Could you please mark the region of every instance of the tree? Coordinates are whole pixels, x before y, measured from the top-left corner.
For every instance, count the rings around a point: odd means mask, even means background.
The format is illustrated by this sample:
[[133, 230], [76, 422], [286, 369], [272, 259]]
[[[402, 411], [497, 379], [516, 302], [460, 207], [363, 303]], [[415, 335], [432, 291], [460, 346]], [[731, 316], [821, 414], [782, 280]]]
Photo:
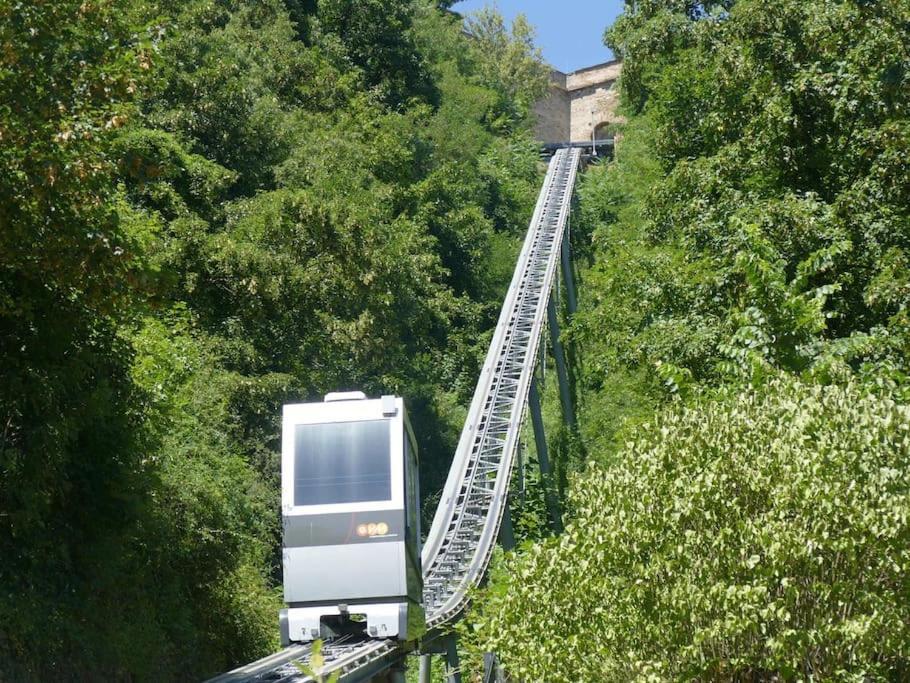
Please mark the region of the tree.
[[[129, 379], [132, 352], [120, 333], [131, 317], [130, 308], [143, 300], [147, 266], [142, 247], [156, 236], [157, 223], [131, 210], [117, 186], [113, 142], [120, 129], [131, 121], [144, 73], [151, 68], [157, 32], [132, 25], [132, 7], [108, 2], [83, 3], [66, 1], [50, 3], [0, 3], [0, 273], [0, 563], [0, 675], [21, 679], [39, 676], [32, 654], [41, 649], [50, 670], [71, 650], [83, 649], [103, 670], [115, 650], [111, 591], [132, 565], [128, 547], [148, 489], [139, 426], [143, 400]], [[82, 634], [64, 644], [51, 641], [67, 628]]]
[[430, 498], [442, 481], [484, 348], [537, 185], [537, 152], [526, 136], [505, 134], [489, 122], [502, 95], [473, 80], [477, 68], [455, 16], [426, 3], [266, 1], [0, 4], [0, 350], [3, 355], [0, 418], [0, 679], [196, 680], [263, 655], [276, 646], [280, 549], [278, 463], [281, 403], [312, 399], [342, 387], [406, 395], [421, 444], [423, 489]]
[[534, 30], [524, 15], [520, 14], [514, 19], [511, 29], [507, 28], [502, 16], [494, 9], [486, 7], [469, 17], [465, 28], [474, 40], [472, 45], [478, 67], [477, 78], [480, 83], [498, 93], [502, 99], [502, 111], [498, 113], [505, 119], [499, 124], [509, 126], [523, 120], [527, 120], [532, 106], [546, 91], [549, 80], [549, 69], [544, 63], [540, 49], [534, 46]]
[[319, 0], [317, 16], [325, 44], [330, 47], [334, 39], [340, 42], [343, 56], [362, 71], [367, 86], [378, 88], [384, 101], [393, 106], [402, 106], [411, 96], [432, 102], [436, 96], [432, 81], [428, 77], [422, 56], [416, 48], [412, 30], [413, 4], [409, 2], [388, 3], [381, 0]]
[[910, 518], [906, 506], [910, 467], [909, 410], [886, 395], [870, 395], [856, 387], [819, 387], [778, 378], [757, 391], [747, 389], [672, 407], [632, 434], [613, 466], [593, 467], [576, 480], [570, 500], [573, 520], [564, 534], [505, 559], [496, 570], [495, 589], [487, 592], [473, 621], [479, 632], [477, 648], [497, 653], [509, 674], [529, 680], [567, 681], [736, 680], [815, 678], [827, 680], [900, 680], [907, 671]]
[[673, 680], [858, 679], [901, 680], [907, 676], [906, 560], [908, 350], [906, 254], [910, 235], [906, 156], [908, 96], [906, 69], [897, 63], [910, 47], [906, 2], [688, 2], [643, 0], [631, 3], [606, 37], [623, 62], [622, 91], [628, 118], [614, 163], [588, 169], [581, 182], [580, 212], [572, 227], [593, 265], [584, 275], [581, 310], [567, 333], [584, 350], [582, 431], [597, 465], [576, 477], [571, 492], [576, 523], [564, 536], [506, 557], [473, 618], [482, 651], [497, 651], [512, 675], [531, 680]]

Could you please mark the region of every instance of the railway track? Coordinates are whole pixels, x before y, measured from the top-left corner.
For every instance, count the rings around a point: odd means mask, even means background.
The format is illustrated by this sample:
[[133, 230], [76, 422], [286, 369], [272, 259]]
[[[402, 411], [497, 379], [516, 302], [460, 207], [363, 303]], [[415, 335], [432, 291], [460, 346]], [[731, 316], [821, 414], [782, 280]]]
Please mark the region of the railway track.
[[[506, 509], [509, 483], [549, 302], [556, 278], [582, 150], [562, 147], [552, 157], [475, 392], [443, 493], [423, 549], [424, 599], [430, 640], [440, 635], [442, 628], [458, 619], [467, 605], [469, 589], [479, 582], [487, 569]], [[416, 648], [416, 644], [389, 640], [347, 640], [324, 645], [324, 674], [338, 673], [342, 683], [366, 680], [388, 669]], [[305, 682], [314, 680], [305, 671], [313, 652], [309, 645], [296, 645], [217, 677], [207, 683]]]

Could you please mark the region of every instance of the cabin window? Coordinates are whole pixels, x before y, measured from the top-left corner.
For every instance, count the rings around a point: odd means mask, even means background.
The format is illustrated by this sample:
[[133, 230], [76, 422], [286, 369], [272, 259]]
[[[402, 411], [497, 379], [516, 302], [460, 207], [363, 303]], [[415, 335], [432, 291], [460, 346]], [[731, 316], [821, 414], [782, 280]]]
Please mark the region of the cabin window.
[[295, 433], [294, 494], [295, 505], [316, 505], [391, 500], [390, 424], [389, 420], [296, 425]]

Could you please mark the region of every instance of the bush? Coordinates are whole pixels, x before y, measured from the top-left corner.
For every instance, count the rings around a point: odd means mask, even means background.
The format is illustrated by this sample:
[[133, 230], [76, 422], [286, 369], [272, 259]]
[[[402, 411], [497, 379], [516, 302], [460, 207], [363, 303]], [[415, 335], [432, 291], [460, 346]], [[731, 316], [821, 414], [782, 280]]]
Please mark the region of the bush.
[[522, 680], [572, 681], [639, 680], [907, 680], [910, 665], [910, 410], [886, 396], [867, 395], [854, 386], [826, 387], [777, 378], [762, 389], [694, 401], [690, 408], [675, 407], [635, 432], [612, 468], [593, 467], [575, 482], [572, 500], [574, 522], [563, 536], [506, 558], [475, 610], [475, 626], [483, 636], [482, 648], [499, 654], [508, 672]]

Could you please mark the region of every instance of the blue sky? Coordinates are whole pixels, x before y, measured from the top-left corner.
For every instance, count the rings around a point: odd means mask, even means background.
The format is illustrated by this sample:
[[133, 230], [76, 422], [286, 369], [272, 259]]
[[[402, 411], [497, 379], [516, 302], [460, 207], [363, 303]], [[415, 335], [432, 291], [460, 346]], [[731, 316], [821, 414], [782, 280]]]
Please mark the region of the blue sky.
[[524, 13], [537, 30], [537, 43], [541, 48], [547, 61], [558, 69], [567, 72], [608, 60], [613, 55], [602, 43], [603, 31], [623, 9], [624, 0], [496, 0], [464, 0], [455, 4], [452, 9], [462, 13], [468, 13], [490, 4], [495, 4], [503, 15], [510, 20], [518, 13]]

